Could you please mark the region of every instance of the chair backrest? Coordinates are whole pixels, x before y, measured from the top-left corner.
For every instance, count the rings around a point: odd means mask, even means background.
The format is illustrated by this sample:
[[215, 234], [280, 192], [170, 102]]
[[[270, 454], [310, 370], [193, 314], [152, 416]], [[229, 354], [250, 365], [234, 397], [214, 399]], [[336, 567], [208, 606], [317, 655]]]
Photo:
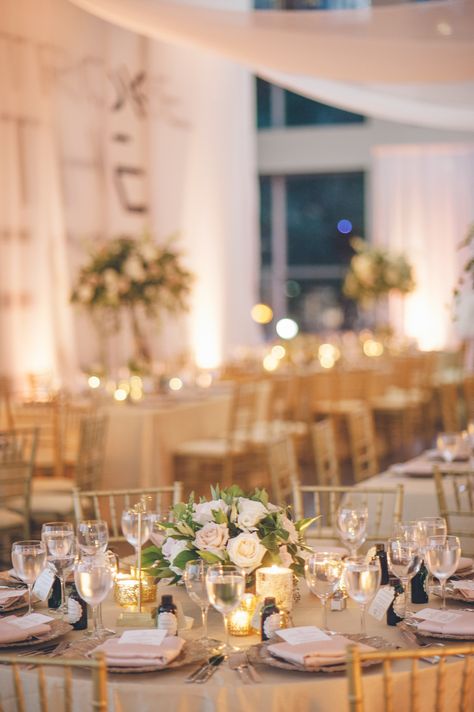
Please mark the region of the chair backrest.
[[[57, 709], [72, 710], [74, 704], [74, 709], [89, 710], [93, 712], [107, 712], [107, 670], [104, 656], [98, 654], [92, 659], [77, 659], [61, 657], [32, 656], [28, 658], [28, 668], [36, 668], [38, 709], [42, 712], [52, 712]], [[2, 689], [0, 693], [0, 709], [10, 709], [11, 700], [15, 699], [17, 712], [27, 712], [30, 708], [29, 695], [31, 688], [31, 672], [24, 673], [25, 660], [22, 656], [8, 655], [0, 655], [0, 665], [9, 666], [11, 670], [11, 685], [2, 683]], [[74, 690], [73, 670], [86, 671], [90, 670], [92, 674], [92, 688], [89, 705], [83, 684], [78, 688], [75, 695]], [[54, 692], [48, 689], [45, 668], [58, 669], [63, 669], [62, 696], [60, 690], [62, 685], [55, 676]], [[5, 702], [5, 708], [2, 703], [2, 697]], [[27, 680], [24, 686], [24, 676]]]
[[[291, 501], [296, 486], [299, 485], [299, 478], [298, 467], [294, 443], [290, 437], [275, 440], [269, 444], [267, 449], [268, 465], [271, 478], [273, 496], [275, 504], [282, 506], [287, 506]], [[298, 506], [302, 509], [302, 505]]]
[[62, 439], [62, 421], [63, 399], [59, 396], [48, 401], [40, 402], [25, 402], [12, 404], [12, 414], [15, 428], [38, 428], [37, 467], [51, 470], [55, 476], [63, 476]]
[[360, 405], [351, 410], [347, 415], [347, 421], [349, 434], [354, 481], [359, 482], [376, 475], [379, 471], [379, 467], [376, 450], [375, 430], [372, 413], [368, 407]]
[[80, 424], [79, 443], [76, 466], [75, 467], [75, 484], [78, 489], [82, 490], [89, 489], [100, 484], [102, 474], [105, 452], [106, 439], [108, 420], [107, 416], [101, 416], [93, 415], [82, 418]]
[[237, 441], [242, 444], [250, 443], [254, 432], [254, 427], [257, 421], [258, 413], [258, 400], [261, 382], [254, 380], [248, 380], [234, 383], [228, 424], [227, 437], [227, 446], [230, 453]]
[[474, 421], [474, 375], [470, 375], [465, 377], [463, 381], [463, 388], [465, 404], [466, 420], [469, 421]]
[[0, 431], [0, 505], [8, 509], [10, 502], [15, 510], [22, 513], [24, 521], [23, 529], [25, 538], [29, 535], [29, 523], [31, 484], [34, 466], [38, 435], [37, 429], [24, 428], [10, 431]]
[[273, 375], [270, 380], [270, 391], [268, 401], [268, 415], [267, 417], [269, 421], [278, 421], [291, 420], [294, 415], [294, 396], [296, 384], [294, 376], [286, 374], [284, 375]]
[[434, 467], [435, 484], [440, 515], [446, 519], [448, 532], [462, 539], [463, 553], [474, 555], [474, 472], [462, 473], [444, 472], [438, 467]]
[[10, 380], [8, 377], [0, 375], [0, 428], [3, 428], [11, 430], [14, 426], [11, 403], [11, 385]]
[[460, 404], [459, 392], [457, 383], [443, 383], [439, 385], [439, 401], [442, 427], [445, 432], [458, 432], [461, 428], [459, 408]]
[[340, 471], [339, 464], [336, 452], [336, 443], [333, 422], [328, 418], [311, 425], [311, 432], [314, 457], [318, 484], [323, 485], [340, 485]]
[[394, 524], [402, 519], [404, 486], [399, 484], [391, 488], [356, 488], [352, 486], [324, 486], [296, 485], [293, 495], [295, 506], [295, 515], [297, 519], [304, 516], [301, 504], [306, 493], [306, 500], [312, 499], [312, 506], [309, 516], [320, 516], [308, 532], [307, 536], [312, 539], [339, 539], [336, 526], [337, 520], [337, 510], [343, 499], [352, 500], [368, 508], [367, 542], [378, 542], [383, 541], [391, 536]]
[[[409, 710], [413, 712], [427, 711], [440, 712], [448, 709], [452, 712], [470, 712], [474, 703], [472, 679], [474, 674], [474, 643], [448, 644], [442, 647], [431, 647], [363, 652], [355, 644], [348, 646], [347, 653], [348, 705], [349, 712], [369, 712], [374, 705], [364, 705], [364, 690], [362, 670], [365, 663], [376, 660], [382, 664], [382, 680], [381, 691], [383, 702], [378, 697], [377, 712], [398, 712], [398, 710]], [[391, 664], [398, 661], [411, 661], [411, 673], [405, 676], [403, 684], [399, 684], [400, 677], [394, 678]], [[429, 670], [432, 676], [428, 682], [425, 675], [421, 675], [418, 663], [421, 658], [440, 662]], [[464, 655], [464, 661], [458, 661], [457, 665], [445, 665], [455, 655]]]
[[183, 500], [183, 482], [176, 482], [172, 485], [138, 489], [92, 490], [79, 491], [76, 487], [73, 492], [73, 497], [76, 526], [81, 520], [91, 518], [107, 521], [109, 528], [109, 542], [115, 542], [126, 541], [121, 528], [121, 516], [123, 511], [132, 507], [144, 497], [152, 499], [147, 509], [164, 513], [172, 506]]

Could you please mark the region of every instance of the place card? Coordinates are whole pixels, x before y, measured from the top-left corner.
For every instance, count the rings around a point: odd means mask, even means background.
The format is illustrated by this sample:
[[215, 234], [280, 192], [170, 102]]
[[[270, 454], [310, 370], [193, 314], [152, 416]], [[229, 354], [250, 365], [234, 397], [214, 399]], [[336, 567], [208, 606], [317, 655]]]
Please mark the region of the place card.
[[295, 645], [303, 643], [327, 640], [331, 639], [331, 637], [315, 626], [301, 626], [287, 629], [282, 629], [275, 631], [278, 636], [291, 645]]
[[155, 645], [159, 645], [162, 643], [166, 636], [167, 631], [159, 629], [151, 629], [145, 630], [142, 629], [138, 630], [129, 630], [124, 632], [119, 639], [119, 644], [132, 644]]
[[395, 596], [395, 589], [391, 586], [385, 586], [380, 588], [376, 595], [372, 601], [368, 610], [368, 613], [377, 620], [381, 621], [384, 617]]
[[433, 621], [439, 623], [449, 623], [458, 619], [462, 617], [462, 614], [452, 611], [443, 611], [439, 609], [434, 609], [426, 608], [416, 612], [416, 618], [419, 618], [423, 620]]
[[49, 598], [50, 592], [54, 582], [55, 574], [50, 568], [45, 568], [42, 572], [37, 579], [33, 587], [32, 592], [36, 598], [42, 601], [46, 601]]
[[39, 613], [33, 613], [20, 617], [14, 616], [8, 617], [8, 622], [22, 629], [26, 629], [47, 623], [51, 623], [54, 619], [50, 617]]
[[454, 581], [450, 582], [450, 584], [451, 588], [456, 589], [467, 590], [474, 591], [474, 581], [472, 580], [466, 580], [462, 581]]

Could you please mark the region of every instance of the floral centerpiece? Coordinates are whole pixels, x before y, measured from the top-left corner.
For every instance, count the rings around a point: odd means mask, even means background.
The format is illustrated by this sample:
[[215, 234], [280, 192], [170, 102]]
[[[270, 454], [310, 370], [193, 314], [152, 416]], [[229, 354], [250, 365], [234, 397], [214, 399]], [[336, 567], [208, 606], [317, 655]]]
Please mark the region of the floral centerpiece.
[[211, 564], [221, 562], [234, 564], [244, 570], [248, 577], [261, 565], [278, 564], [291, 568], [296, 575], [304, 575], [304, 559], [302, 555], [306, 548], [301, 533], [316, 520], [312, 518], [292, 522], [289, 509], [270, 504], [266, 490], [258, 489], [247, 495], [236, 485], [225, 489], [211, 487], [211, 500], [202, 499], [196, 503], [192, 494], [187, 503], [179, 503], [173, 507], [171, 520], [160, 525], [163, 529], [163, 540], [160, 546], [144, 548], [142, 562], [158, 579], [168, 579], [172, 583], [180, 583], [187, 561], [200, 559]]
[[413, 274], [413, 269], [403, 254], [392, 254], [380, 248], [374, 247], [361, 238], [357, 237], [351, 239], [351, 245], [356, 253], [352, 258], [343, 286], [343, 291], [346, 296], [366, 306], [375, 302], [381, 297], [394, 292], [406, 294], [412, 291], [415, 287], [415, 282]]
[[185, 309], [192, 281], [192, 274], [183, 267], [179, 253], [173, 250], [170, 243], [164, 246], [157, 246], [148, 235], [140, 239], [121, 237], [109, 241], [91, 252], [88, 262], [80, 270], [79, 275], [71, 296], [71, 301], [85, 307], [93, 313], [99, 311], [110, 316], [111, 330], [118, 330], [120, 326], [120, 313], [124, 308], [128, 310], [135, 342], [135, 361], [149, 363], [151, 359], [149, 348], [140, 323], [140, 311], [148, 318], [156, 318], [162, 309], [174, 312]]

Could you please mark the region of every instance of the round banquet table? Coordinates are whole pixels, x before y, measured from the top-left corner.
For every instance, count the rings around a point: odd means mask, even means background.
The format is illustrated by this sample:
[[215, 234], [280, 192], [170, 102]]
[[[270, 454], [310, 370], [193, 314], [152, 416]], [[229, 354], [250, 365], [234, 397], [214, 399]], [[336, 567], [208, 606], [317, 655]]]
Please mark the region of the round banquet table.
[[[260, 683], [244, 684], [237, 672], [224, 663], [206, 684], [186, 684], [184, 678], [196, 667], [196, 663], [191, 666], [151, 673], [129, 674], [110, 674], [108, 680], [109, 711], [118, 712], [228, 712], [348, 712], [346, 673], [307, 673], [280, 669], [261, 665], [256, 666], [262, 679]], [[322, 624], [322, 612], [318, 600], [308, 592], [304, 582], [300, 582], [301, 600], [293, 609], [293, 621], [295, 625]], [[376, 712], [383, 709], [383, 696], [381, 666], [377, 665], [364, 670], [365, 712]], [[359, 633], [360, 612], [350, 600], [348, 609], [338, 612], [329, 612], [329, 628], [344, 633]], [[402, 711], [408, 709], [409, 663], [397, 661], [394, 665], [394, 709]], [[420, 712], [434, 709], [436, 665], [420, 662], [421, 683]], [[200, 611], [188, 598], [182, 587], [170, 589], [160, 585], [159, 595], [168, 590], [181, 603], [185, 614], [195, 618], [196, 627], [181, 634], [188, 639], [199, 639], [202, 633], [198, 623]], [[400, 631], [367, 615], [367, 634], [383, 636], [390, 643], [403, 647], [407, 645]], [[448, 710], [458, 709], [454, 703], [459, 693], [463, 660], [449, 662], [448, 693]], [[86, 709], [84, 701], [90, 695], [90, 680], [87, 673], [74, 673], [74, 712]], [[58, 672], [47, 672], [48, 696], [54, 701], [53, 712], [62, 712]], [[4, 712], [13, 712], [10, 674], [4, 666], [0, 671], [0, 688], [4, 696]], [[37, 712], [39, 708], [35, 673], [27, 671], [27, 712]], [[103, 606], [104, 623], [120, 632], [126, 629], [116, 626], [119, 610], [110, 596]], [[209, 621], [209, 635], [223, 639], [222, 617], [210, 608]], [[246, 646], [259, 642], [257, 635], [243, 638], [232, 638], [235, 644]], [[439, 600], [434, 598], [429, 605], [438, 607]], [[71, 639], [78, 638], [82, 633], [69, 633]], [[470, 709], [474, 711], [474, 689]], [[452, 607], [461, 605], [451, 600]]]

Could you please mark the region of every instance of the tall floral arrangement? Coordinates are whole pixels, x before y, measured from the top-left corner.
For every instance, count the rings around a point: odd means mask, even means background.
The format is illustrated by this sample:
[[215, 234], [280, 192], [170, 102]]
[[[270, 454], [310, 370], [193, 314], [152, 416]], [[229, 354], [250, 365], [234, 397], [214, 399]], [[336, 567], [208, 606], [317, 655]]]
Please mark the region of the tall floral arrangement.
[[143, 553], [143, 565], [161, 579], [169, 579], [173, 584], [180, 581], [187, 562], [199, 558], [211, 564], [221, 562], [235, 564], [250, 575], [261, 565], [278, 564], [290, 567], [298, 576], [304, 573], [304, 559], [302, 555], [305, 549], [302, 533], [316, 519], [312, 518], [293, 522], [287, 509], [271, 504], [264, 489], [256, 489], [247, 495], [236, 485], [226, 489], [211, 488], [211, 500], [203, 499], [196, 503], [192, 494], [187, 503], [179, 503], [172, 508], [170, 521], [163, 524], [163, 539], [160, 545], [147, 548]]
[[128, 310], [135, 339], [136, 358], [146, 361], [150, 360], [149, 350], [140, 324], [139, 311], [143, 311], [147, 317], [156, 318], [162, 309], [174, 312], [185, 309], [193, 278], [190, 272], [182, 265], [179, 253], [173, 249], [170, 243], [164, 246], [157, 246], [148, 235], [139, 239], [123, 236], [107, 242], [91, 252], [88, 261], [80, 270], [77, 281], [71, 296], [71, 301], [84, 307], [94, 313], [99, 311], [112, 317], [110, 321], [113, 330], [118, 330], [120, 326], [120, 314], [123, 309]]
[[392, 254], [380, 248], [374, 247], [361, 238], [351, 238], [351, 245], [356, 253], [352, 258], [343, 286], [343, 291], [346, 296], [364, 305], [369, 305], [381, 297], [394, 292], [406, 294], [412, 291], [416, 287], [413, 273], [413, 269], [403, 254]]

